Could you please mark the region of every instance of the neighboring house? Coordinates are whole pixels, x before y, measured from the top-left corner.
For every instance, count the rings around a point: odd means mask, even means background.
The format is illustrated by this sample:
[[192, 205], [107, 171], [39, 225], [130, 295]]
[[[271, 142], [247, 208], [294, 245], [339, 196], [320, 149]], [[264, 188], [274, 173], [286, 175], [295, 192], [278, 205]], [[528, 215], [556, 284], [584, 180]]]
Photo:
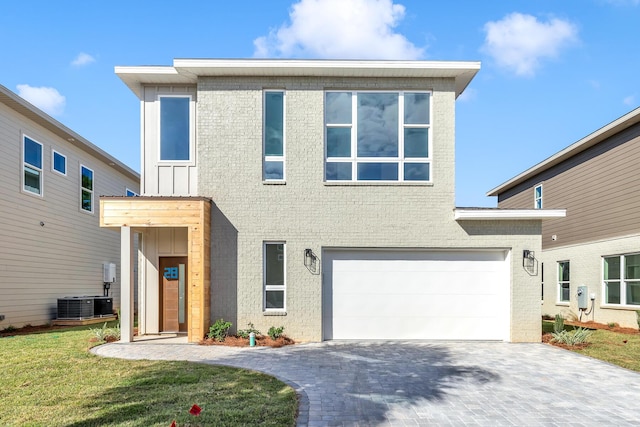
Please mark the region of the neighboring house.
[[139, 193], [139, 175], [119, 161], [6, 88], [0, 85], [0, 320], [0, 328], [45, 324], [57, 318], [57, 299], [69, 296], [103, 295], [103, 263], [116, 263], [116, 282], [110, 286], [115, 309], [119, 306], [120, 248], [120, 236], [99, 227], [99, 195], [125, 195], [127, 191]]
[[502, 208], [566, 208], [567, 217], [546, 221], [543, 225], [542, 254], [535, 254], [543, 274], [543, 314], [556, 314], [604, 323], [614, 322], [626, 327], [638, 327], [635, 310], [640, 310], [640, 186], [640, 173], [637, 166], [640, 162], [640, 109], [636, 109], [573, 144], [490, 191], [488, 196], [498, 196], [498, 206]]
[[[297, 340], [362, 339], [480, 339], [512, 341], [539, 341], [541, 334], [538, 279], [523, 267], [522, 251], [539, 251], [542, 218], [563, 215], [563, 211], [472, 209], [454, 208], [455, 101], [479, 70], [479, 62], [175, 59], [173, 66], [116, 67], [116, 73], [141, 101], [143, 156], [141, 198], [101, 198], [101, 225], [121, 230], [123, 265], [133, 264], [132, 240], [137, 233], [142, 233], [138, 333], [186, 332], [190, 342], [200, 341], [214, 320], [225, 319], [241, 330], [249, 323], [265, 333], [272, 326], [285, 326], [284, 333]], [[133, 339], [133, 276], [123, 278], [123, 341]]]

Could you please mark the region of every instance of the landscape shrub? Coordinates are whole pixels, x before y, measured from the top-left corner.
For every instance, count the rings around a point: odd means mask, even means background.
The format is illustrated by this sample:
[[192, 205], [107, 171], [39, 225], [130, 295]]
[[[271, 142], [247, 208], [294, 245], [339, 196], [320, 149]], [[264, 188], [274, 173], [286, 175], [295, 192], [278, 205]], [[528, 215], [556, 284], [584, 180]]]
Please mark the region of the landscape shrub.
[[223, 342], [228, 334], [228, 331], [232, 325], [232, 323], [219, 318], [215, 323], [211, 325], [209, 331], [209, 335], [208, 333], [209, 338], [213, 339], [219, 342]]
[[273, 326], [269, 328], [268, 333], [269, 337], [274, 340], [282, 336], [284, 330], [284, 326], [281, 326], [277, 328]]

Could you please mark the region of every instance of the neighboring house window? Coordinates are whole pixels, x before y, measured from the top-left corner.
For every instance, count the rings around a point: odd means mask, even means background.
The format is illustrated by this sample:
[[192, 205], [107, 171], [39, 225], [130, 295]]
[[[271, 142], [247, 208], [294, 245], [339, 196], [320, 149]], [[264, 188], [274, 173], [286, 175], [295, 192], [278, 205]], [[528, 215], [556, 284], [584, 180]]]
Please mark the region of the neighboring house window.
[[325, 139], [326, 143], [325, 174], [326, 181], [384, 181], [391, 182], [403, 181], [431, 182], [430, 100], [432, 95], [428, 92], [338, 92], [330, 91], [325, 93]]
[[160, 161], [187, 161], [191, 160], [191, 96], [159, 96], [160, 112]]
[[640, 305], [640, 254], [629, 254], [603, 258], [603, 286], [605, 304], [635, 305]]
[[263, 143], [264, 156], [263, 173], [263, 180], [285, 180], [285, 146], [284, 119], [285, 97], [283, 91], [266, 91], [264, 92]]
[[67, 172], [66, 171], [66, 156], [63, 155], [52, 149], [52, 170], [62, 175], [66, 176]]
[[87, 212], [93, 213], [93, 204], [94, 182], [94, 174], [92, 170], [86, 167], [81, 165], [81, 209]]
[[128, 188], [126, 188], [126, 197], [135, 197], [139, 195], [137, 193], [133, 191]]
[[540, 264], [541, 274], [541, 300], [544, 301], [544, 263], [542, 263]]
[[535, 187], [534, 192], [534, 208], [537, 209], [542, 209], [543, 207], [542, 185], [539, 185]]
[[558, 263], [558, 302], [570, 302], [570, 261], [562, 261]]
[[285, 243], [281, 242], [266, 242], [264, 245], [264, 304], [265, 310], [285, 310]]
[[23, 190], [30, 193], [42, 196], [42, 144], [39, 143], [28, 137], [24, 136], [23, 139]]

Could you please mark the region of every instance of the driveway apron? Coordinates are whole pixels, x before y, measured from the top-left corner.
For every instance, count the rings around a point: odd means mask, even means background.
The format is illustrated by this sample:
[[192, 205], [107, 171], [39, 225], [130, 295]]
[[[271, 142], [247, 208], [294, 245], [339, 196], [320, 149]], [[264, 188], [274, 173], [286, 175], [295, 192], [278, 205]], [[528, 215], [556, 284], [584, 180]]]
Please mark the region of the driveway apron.
[[543, 344], [517, 344], [490, 342], [390, 341], [336, 341], [295, 345], [276, 349], [263, 347], [241, 348], [187, 344], [162, 344], [147, 342], [115, 343], [95, 347], [92, 351], [99, 356], [128, 359], [179, 360], [238, 367], [259, 371], [275, 376], [295, 388], [300, 398], [299, 426], [587, 426], [640, 426], [640, 374], [567, 351]]

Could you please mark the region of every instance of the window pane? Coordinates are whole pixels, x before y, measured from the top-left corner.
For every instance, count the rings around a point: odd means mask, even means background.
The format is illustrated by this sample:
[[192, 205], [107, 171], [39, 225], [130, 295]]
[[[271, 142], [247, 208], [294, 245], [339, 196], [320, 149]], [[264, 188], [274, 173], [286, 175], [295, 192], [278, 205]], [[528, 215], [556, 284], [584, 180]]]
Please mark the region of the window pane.
[[326, 165], [326, 181], [339, 180], [352, 180], [352, 163], [336, 162], [327, 162]]
[[357, 168], [358, 180], [390, 180], [398, 181], [398, 163], [358, 163]]
[[34, 167], [42, 170], [42, 146], [29, 138], [25, 137], [24, 140], [24, 161]]
[[569, 281], [570, 279], [570, 269], [569, 267], [570, 263], [568, 262], [559, 262], [558, 265], [559, 270], [558, 271], [558, 280], [562, 282]]
[[160, 134], [160, 160], [189, 160], [189, 105], [190, 99], [185, 97], [162, 97], [160, 100], [160, 121], [161, 125]]
[[266, 260], [266, 285], [269, 286], [277, 285], [284, 286], [284, 244], [267, 244], [265, 252]]
[[430, 94], [426, 93], [405, 93], [404, 98], [404, 118], [405, 124], [429, 124], [429, 102]]
[[358, 129], [357, 142], [357, 155], [361, 157], [398, 157], [398, 93], [358, 93], [358, 99], [357, 122]]
[[265, 156], [279, 156], [283, 155], [283, 123], [284, 93], [280, 92], [265, 92]]
[[404, 144], [405, 158], [428, 157], [428, 128], [404, 128]]
[[41, 194], [40, 189], [40, 172], [34, 169], [24, 166], [24, 190], [37, 194]]
[[630, 305], [640, 305], [640, 283], [636, 282], [627, 283], [626, 290], [626, 303]]
[[327, 157], [351, 157], [351, 128], [327, 128]]
[[56, 152], [53, 153], [54, 170], [55, 170], [63, 174], [66, 174], [66, 161], [65, 157]]
[[352, 124], [352, 94], [345, 92], [326, 92], [326, 124]]
[[283, 168], [283, 162], [279, 161], [265, 161], [264, 166], [264, 179], [269, 180], [271, 179], [276, 180], [280, 180], [284, 179]]
[[607, 304], [620, 304], [620, 282], [605, 282], [606, 290], [606, 294], [605, 299]]
[[92, 211], [92, 193], [88, 191], [84, 190], [82, 190], [82, 202], [81, 200], [82, 205], [82, 209], [86, 211]]
[[81, 170], [82, 176], [82, 187], [88, 190], [93, 190], [93, 172], [90, 170], [84, 167], [83, 166]]
[[538, 199], [542, 197], [542, 188], [543, 187], [539, 186], [535, 188], [535, 198]]
[[284, 309], [284, 291], [266, 291], [266, 309]]
[[627, 255], [623, 258], [625, 258], [625, 279], [640, 279], [640, 253], [635, 255]]
[[426, 163], [405, 163], [404, 168], [404, 181], [428, 181], [430, 178], [430, 164]]
[[620, 257], [616, 256], [617, 257], [610, 257], [604, 258], [604, 280], [620, 280]]
[[570, 286], [568, 283], [564, 283], [562, 284], [561, 285], [561, 296], [560, 301], [570, 301]]

